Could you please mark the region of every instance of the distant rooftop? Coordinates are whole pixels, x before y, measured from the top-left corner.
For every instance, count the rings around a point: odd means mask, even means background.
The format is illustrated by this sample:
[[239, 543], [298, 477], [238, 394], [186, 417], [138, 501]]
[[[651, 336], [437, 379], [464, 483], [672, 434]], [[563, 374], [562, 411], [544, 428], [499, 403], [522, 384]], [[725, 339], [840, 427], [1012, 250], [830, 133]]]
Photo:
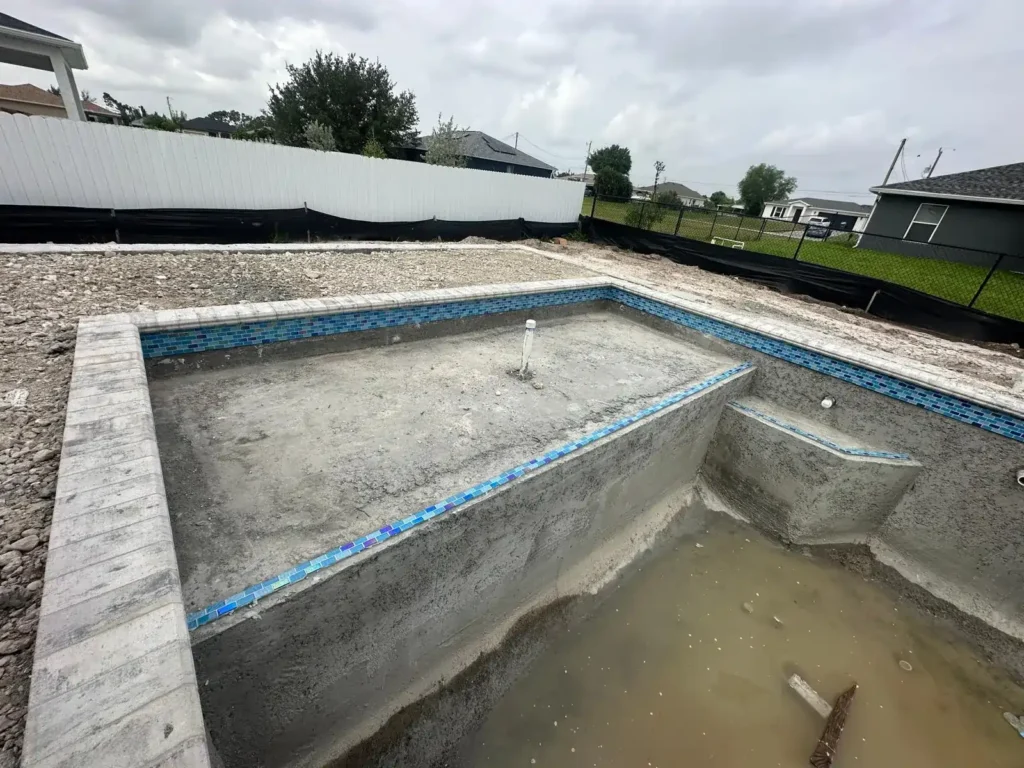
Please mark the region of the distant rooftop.
[[[462, 156], [554, 171], [555, 168], [491, 136], [480, 131], [465, 131], [460, 134]], [[426, 151], [428, 136], [419, 136], [413, 148]]]
[[[64, 104], [61, 96], [50, 92], [37, 86], [28, 83], [16, 85], [8, 85], [0, 84], [0, 100], [43, 105], [52, 107], [63, 108]], [[89, 113], [111, 117], [119, 117], [119, 113], [111, 111], [92, 102], [83, 99], [82, 104], [85, 111]]]
[[[693, 190], [680, 183], [668, 181], [657, 184], [657, 191], [661, 192], [666, 191], [673, 191], [677, 193], [680, 198], [688, 198], [702, 200], [705, 196], [700, 193]], [[655, 190], [654, 184], [650, 186], [636, 188], [639, 190], [653, 193]]]
[[802, 196], [782, 201], [771, 201], [766, 205], [790, 205], [794, 203], [802, 202], [811, 207], [819, 209], [865, 216], [870, 214], [873, 206], [845, 201]]
[[918, 196], [934, 195], [940, 197], [946, 195], [993, 200], [1024, 201], [1024, 163], [1009, 164], [909, 181], [890, 184], [872, 188], [871, 191], [883, 194], [910, 194]]

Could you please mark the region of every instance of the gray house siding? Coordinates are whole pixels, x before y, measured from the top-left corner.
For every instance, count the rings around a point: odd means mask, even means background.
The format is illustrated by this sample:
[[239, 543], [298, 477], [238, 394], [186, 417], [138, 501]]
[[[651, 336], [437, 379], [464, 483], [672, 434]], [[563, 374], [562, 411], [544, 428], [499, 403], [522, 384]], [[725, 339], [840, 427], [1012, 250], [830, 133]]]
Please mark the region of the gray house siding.
[[[941, 259], [990, 267], [994, 260], [990, 253], [999, 253], [1024, 256], [1024, 206], [1006, 206], [888, 194], [879, 197], [859, 247], [907, 255]], [[920, 243], [903, 239], [918, 208], [923, 202], [949, 206], [930, 243]]]

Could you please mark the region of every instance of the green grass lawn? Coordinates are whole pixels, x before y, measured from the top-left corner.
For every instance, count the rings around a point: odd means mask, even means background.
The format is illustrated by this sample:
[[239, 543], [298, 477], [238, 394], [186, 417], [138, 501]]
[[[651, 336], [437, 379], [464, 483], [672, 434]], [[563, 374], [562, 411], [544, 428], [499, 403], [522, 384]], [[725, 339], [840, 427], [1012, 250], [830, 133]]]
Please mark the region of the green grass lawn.
[[[785, 258], [793, 258], [799, 246], [799, 260], [884, 280], [964, 305], [971, 301], [988, 272], [987, 268], [934, 259], [915, 257], [853, 247], [854, 237], [836, 236], [823, 241], [805, 237], [801, 246], [799, 238], [786, 236], [794, 229], [790, 222], [766, 220], [762, 231], [760, 218], [721, 214], [716, 218], [714, 212], [686, 209], [680, 221], [676, 211], [666, 210], [664, 217], [653, 224], [652, 231], [674, 234], [679, 221], [679, 236], [706, 242], [719, 237], [743, 241], [745, 249]], [[978, 309], [993, 314], [1024, 321], [1024, 275], [999, 269], [990, 280], [975, 305]], [[594, 213], [596, 218], [624, 223], [629, 203], [598, 200]], [[591, 215], [592, 198], [584, 198], [582, 214]]]

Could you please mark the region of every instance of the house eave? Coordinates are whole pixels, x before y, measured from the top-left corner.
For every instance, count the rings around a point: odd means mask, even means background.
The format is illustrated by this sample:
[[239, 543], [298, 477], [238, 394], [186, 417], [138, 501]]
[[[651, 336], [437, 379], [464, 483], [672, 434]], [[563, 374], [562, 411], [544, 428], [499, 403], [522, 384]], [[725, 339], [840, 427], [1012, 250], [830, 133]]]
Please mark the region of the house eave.
[[960, 195], [949, 193], [926, 192], [917, 190], [910, 190], [879, 187], [872, 187], [869, 191], [881, 195], [898, 195], [912, 197], [918, 197], [947, 200], [974, 202], [1004, 205], [1024, 206], [1024, 200], [966, 195]]

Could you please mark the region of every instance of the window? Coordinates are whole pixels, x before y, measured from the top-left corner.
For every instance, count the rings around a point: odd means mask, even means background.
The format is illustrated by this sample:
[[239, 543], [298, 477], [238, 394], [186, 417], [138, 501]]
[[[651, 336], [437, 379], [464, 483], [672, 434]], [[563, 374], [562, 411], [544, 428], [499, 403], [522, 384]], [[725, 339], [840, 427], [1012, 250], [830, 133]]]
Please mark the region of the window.
[[774, 206], [772, 210], [771, 217], [774, 218], [784, 218], [786, 208], [783, 206]]
[[931, 241], [948, 208], [946, 205], [922, 203], [918, 208], [905, 234], [904, 239], [919, 242], [926, 243]]

